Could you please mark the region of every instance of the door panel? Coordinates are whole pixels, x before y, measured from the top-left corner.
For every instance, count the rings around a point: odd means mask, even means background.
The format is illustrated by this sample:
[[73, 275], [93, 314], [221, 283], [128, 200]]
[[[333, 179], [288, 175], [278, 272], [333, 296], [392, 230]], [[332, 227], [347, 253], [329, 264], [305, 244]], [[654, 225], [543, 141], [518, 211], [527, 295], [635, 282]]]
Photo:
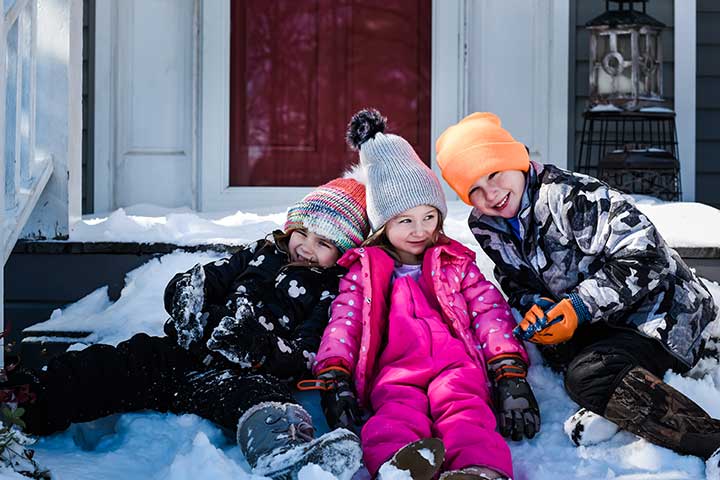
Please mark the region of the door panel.
[[351, 1], [347, 0], [306, 0], [299, 2], [249, 0], [231, 3], [230, 186], [304, 186], [320, 184], [338, 175], [358, 158], [345, 144], [344, 134], [350, 115], [362, 107], [375, 106], [390, 119], [389, 130], [407, 138], [425, 161], [429, 164], [430, 140], [430, 0]]

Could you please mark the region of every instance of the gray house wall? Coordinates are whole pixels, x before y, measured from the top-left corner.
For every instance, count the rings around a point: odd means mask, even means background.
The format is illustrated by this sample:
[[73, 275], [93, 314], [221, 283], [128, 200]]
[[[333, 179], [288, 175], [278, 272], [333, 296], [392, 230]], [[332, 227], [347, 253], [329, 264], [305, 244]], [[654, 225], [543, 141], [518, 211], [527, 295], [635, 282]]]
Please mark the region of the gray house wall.
[[716, 0], [697, 0], [697, 48], [696, 147], [696, 200], [720, 208], [720, 127], [720, 58], [720, 3]]
[[[574, 28], [571, 28], [571, 55], [574, 60], [570, 66], [570, 87], [572, 91], [570, 101], [569, 124], [571, 144], [568, 163], [569, 168], [574, 168], [577, 163], [577, 158], [583, 123], [582, 113], [586, 110], [589, 91], [589, 33], [585, 28], [585, 23], [604, 12], [606, 4], [605, 0], [583, 0], [574, 3], [570, 13]], [[672, 108], [674, 91], [674, 5], [673, 0], [652, 0], [647, 3], [647, 14], [664, 23], [667, 27], [662, 34], [663, 62], [663, 93]], [[720, 3], [715, 0], [709, 0], [705, 3]], [[678, 154], [682, 163], [682, 152]]]

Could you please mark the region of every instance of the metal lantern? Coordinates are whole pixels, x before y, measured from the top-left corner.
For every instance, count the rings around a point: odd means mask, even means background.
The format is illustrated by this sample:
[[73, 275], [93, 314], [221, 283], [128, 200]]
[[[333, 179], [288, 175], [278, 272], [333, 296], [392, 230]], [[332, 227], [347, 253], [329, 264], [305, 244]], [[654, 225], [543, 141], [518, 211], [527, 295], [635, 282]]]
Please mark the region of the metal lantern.
[[[663, 103], [662, 60], [662, 51], [660, 37], [664, 24], [646, 14], [646, 4], [648, 0], [606, 0], [606, 12], [586, 23], [586, 27], [590, 32], [590, 106], [608, 104], [632, 110], [646, 106], [659, 105]], [[642, 11], [635, 8], [635, 4], [642, 4]], [[610, 4], [617, 4], [615, 9], [610, 8]]]

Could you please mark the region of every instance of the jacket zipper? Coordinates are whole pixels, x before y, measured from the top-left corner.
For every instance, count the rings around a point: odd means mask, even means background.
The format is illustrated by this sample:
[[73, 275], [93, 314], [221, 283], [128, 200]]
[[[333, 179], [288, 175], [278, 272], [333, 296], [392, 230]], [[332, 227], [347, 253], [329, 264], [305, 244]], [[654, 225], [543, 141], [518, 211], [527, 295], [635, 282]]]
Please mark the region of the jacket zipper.
[[[510, 235], [506, 235], [506, 232], [478, 220], [478, 223], [482, 223], [483, 226], [499, 234], [509, 236], [513, 245], [515, 245], [517, 250], [520, 254], [521, 260], [523, 260], [538, 282], [544, 287], [546, 292], [557, 302], [557, 299], [555, 295], [551, 293], [551, 291], [546, 283], [535, 269], [528, 257], [525, 251], [522, 239], [515, 239]], [[524, 225], [520, 224], [524, 230]]]

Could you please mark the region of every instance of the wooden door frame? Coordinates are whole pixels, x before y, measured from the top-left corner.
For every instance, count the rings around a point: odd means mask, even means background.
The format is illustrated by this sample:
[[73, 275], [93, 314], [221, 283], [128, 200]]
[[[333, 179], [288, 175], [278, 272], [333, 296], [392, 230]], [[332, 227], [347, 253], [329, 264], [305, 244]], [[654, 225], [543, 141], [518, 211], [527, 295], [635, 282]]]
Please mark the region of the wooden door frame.
[[[201, 105], [199, 115], [200, 156], [198, 167], [198, 209], [202, 211], [212, 211], [240, 209], [245, 210], [261, 210], [265, 207], [286, 206], [296, 201], [309, 191], [311, 187], [229, 187], [230, 29], [230, 0], [213, 0], [202, 2], [200, 16], [200, 89]], [[456, 122], [466, 112], [466, 60], [464, 48], [465, 42], [466, 0], [433, 0], [431, 80], [431, 139], [435, 139], [448, 126]], [[431, 146], [433, 168], [437, 169], [434, 150]]]

